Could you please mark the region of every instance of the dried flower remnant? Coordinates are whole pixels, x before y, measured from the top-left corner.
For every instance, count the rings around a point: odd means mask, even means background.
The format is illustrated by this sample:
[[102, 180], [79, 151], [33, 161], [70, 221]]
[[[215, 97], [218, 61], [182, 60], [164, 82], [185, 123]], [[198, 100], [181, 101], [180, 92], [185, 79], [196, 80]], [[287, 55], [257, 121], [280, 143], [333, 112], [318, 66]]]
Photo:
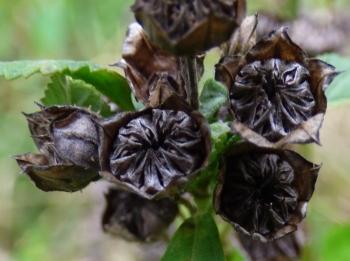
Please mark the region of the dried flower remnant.
[[177, 203], [168, 198], [165, 198], [157, 200], [151, 200], [145, 199], [135, 194], [115, 189], [110, 189], [106, 197], [107, 204], [102, 221], [104, 231], [112, 235], [122, 237], [127, 240], [134, 241], [148, 242], [158, 239], [167, 228], [174, 220], [178, 212]]
[[310, 163], [294, 152], [285, 150], [271, 151], [257, 150], [229, 156], [225, 160], [225, 164], [219, 184], [216, 191], [215, 206], [217, 212], [226, 220], [232, 224], [240, 232], [262, 241], [267, 241], [279, 238], [297, 229], [297, 225], [305, 217], [307, 204], [313, 193], [318, 173], [320, 166]]
[[[210, 140], [209, 131], [202, 116], [195, 112], [185, 109], [185, 105], [174, 96], [159, 108], [149, 108], [136, 113], [131, 113], [108, 120], [102, 124], [106, 133], [102, 142], [101, 155], [103, 171], [102, 175], [111, 181], [128, 188], [142, 196], [150, 199], [160, 194], [166, 193], [171, 187], [184, 183], [206, 163], [210, 150]], [[181, 107], [173, 106], [178, 101]]]
[[[183, 73], [184, 65], [181, 58], [166, 53], [151, 43], [140, 25], [136, 23], [132, 23], [129, 27], [123, 47], [122, 55], [123, 59], [116, 64], [123, 68], [127, 79], [136, 97], [145, 104], [155, 107], [165, 101], [172, 93], [176, 93], [180, 97], [186, 100], [189, 96], [186, 75]], [[196, 72], [198, 76], [198, 82], [204, 71], [203, 60], [204, 56], [196, 56], [194, 59], [196, 63]]]
[[54, 106], [52, 107], [42, 107], [41, 111], [30, 114], [26, 114], [30, 131], [35, 142], [41, 154], [25, 154], [16, 157], [18, 163], [21, 168], [35, 183], [39, 188], [45, 191], [67, 191], [71, 192], [79, 190], [86, 186], [89, 182], [98, 179], [98, 172], [99, 166], [98, 151], [99, 141], [98, 116], [86, 110], [77, 107], [69, 106]]
[[[240, 50], [246, 50], [246, 52], [232, 53], [226, 53], [216, 67], [216, 78], [227, 86], [230, 92], [231, 108], [237, 122], [242, 123], [246, 126], [246, 130], [252, 130], [268, 139], [269, 141], [276, 142], [287, 136], [294, 136], [289, 138], [290, 143], [298, 142], [300, 143], [319, 142], [319, 131], [327, 105], [325, 90], [337, 74], [334, 67], [317, 59], [309, 58], [298, 45], [292, 42], [287, 33], [285, 28], [281, 28], [263, 39], [250, 48], [241, 47]], [[304, 131], [308, 134], [300, 138], [297, 134], [298, 130], [304, 129], [305, 123], [312, 121], [311, 128]], [[252, 23], [251, 28], [256, 31], [256, 24]], [[250, 38], [248, 45], [252, 45]]]
[[210, 0], [212, 1], [202, 0], [187, 1], [179, 0], [150, 0], [137, 0], [132, 8], [135, 14], [136, 19], [144, 28], [153, 43], [158, 45], [164, 50], [181, 55], [191, 55], [203, 52], [228, 40], [232, 33], [239, 25], [245, 15], [246, 9], [246, 5], [245, 0]]
[[300, 227], [298, 230], [283, 237], [279, 239], [273, 241], [267, 242], [262, 242], [255, 240], [248, 236], [243, 234], [238, 234], [237, 236], [240, 244], [249, 259], [253, 261], [287, 261], [298, 260], [301, 258], [303, 245], [304, 245], [304, 235], [303, 231]]

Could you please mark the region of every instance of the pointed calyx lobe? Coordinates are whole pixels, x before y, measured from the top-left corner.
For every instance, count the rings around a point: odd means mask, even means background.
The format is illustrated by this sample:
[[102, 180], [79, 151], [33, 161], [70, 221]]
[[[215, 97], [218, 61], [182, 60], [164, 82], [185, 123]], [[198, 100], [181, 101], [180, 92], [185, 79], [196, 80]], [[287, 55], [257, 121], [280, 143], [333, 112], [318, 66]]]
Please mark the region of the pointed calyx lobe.
[[276, 150], [272, 151], [255, 148], [241, 153], [236, 153], [226, 157], [220, 181], [216, 190], [215, 207], [217, 212], [226, 220], [232, 224], [240, 232], [263, 241], [273, 240], [281, 237], [297, 229], [297, 225], [305, 216], [307, 203], [311, 198], [320, 167], [307, 161], [297, 154], [291, 151], [281, 150]]
[[245, 15], [246, 7], [245, 0], [184, 0], [137, 0], [132, 8], [138, 22], [143, 26], [151, 41], [166, 51], [180, 55], [193, 55], [203, 52], [228, 40], [232, 33], [239, 25]]
[[102, 123], [105, 132], [101, 149], [102, 175], [111, 181], [128, 188], [146, 198], [153, 198], [157, 195], [167, 193], [171, 187], [184, 183], [193, 175], [206, 164], [210, 150], [210, 140], [209, 131], [204, 119], [197, 113], [188, 109], [187, 105], [174, 96], [157, 108], [148, 108], [142, 111], [128, 114], [108, 120]]
[[[155, 107], [162, 103], [175, 92], [180, 97], [187, 100], [190, 94], [188, 92], [189, 87], [184, 70], [186, 69], [181, 58], [167, 53], [152, 44], [139, 24], [133, 22], [129, 27], [123, 47], [122, 56], [123, 58], [117, 65], [124, 69], [125, 75], [137, 99], [147, 105]], [[204, 70], [203, 63], [204, 56], [196, 56], [193, 58], [196, 65], [196, 74], [199, 80], [202, 75]]]
[[45, 191], [67, 191], [72, 192], [81, 189], [87, 185], [90, 181], [98, 179], [98, 174], [99, 164], [98, 153], [99, 139], [98, 116], [83, 109], [71, 106], [55, 106], [51, 107], [42, 107], [41, 111], [26, 115], [30, 131], [34, 141], [41, 154], [26, 154], [15, 157], [21, 168], [35, 183], [39, 188]]
[[[245, 134], [250, 130], [255, 135], [261, 135], [271, 142], [276, 142], [287, 136], [290, 143], [296, 143], [318, 142], [318, 135], [327, 105], [325, 94], [325, 90], [337, 74], [334, 67], [316, 59], [308, 58], [301, 48], [291, 41], [284, 27], [272, 33], [254, 45], [251, 38], [247, 39], [245, 43], [231, 44], [240, 48], [229, 48], [216, 67], [216, 78], [227, 86], [230, 92], [231, 109], [236, 120], [240, 127], [242, 136], [249, 136]], [[300, 136], [300, 130], [308, 135]], [[252, 29], [256, 30], [256, 25], [252, 24]], [[235, 41], [242, 40], [238, 36]], [[248, 49], [243, 45], [249, 45]], [[313, 125], [306, 128], [305, 125]], [[295, 131], [299, 130], [299, 134]]]
[[112, 235], [121, 237], [130, 241], [137, 241], [146, 242], [158, 239], [161, 235], [174, 220], [178, 212], [177, 203], [169, 198], [165, 198], [157, 200], [151, 200], [145, 199], [135, 194], [111, 188], [106, 196], [106, 207], [102, 221], [104, 231]]

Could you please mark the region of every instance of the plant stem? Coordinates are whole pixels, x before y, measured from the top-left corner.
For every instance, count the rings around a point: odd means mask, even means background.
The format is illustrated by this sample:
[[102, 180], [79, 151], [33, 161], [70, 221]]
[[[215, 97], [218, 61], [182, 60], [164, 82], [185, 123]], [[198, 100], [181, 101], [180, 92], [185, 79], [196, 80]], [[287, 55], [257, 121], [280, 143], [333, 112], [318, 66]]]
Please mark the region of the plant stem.
[[187, 208], [190, 212], [192, 216], [196, 213], [197, 210], [196, 206], [191, 203], [193, 202], [191, 202], [187, 199], [183, 197], [179, 197], [178, 202]]
[[192, 108], [196, 110], [199, 108], [198, 97], [198, 81], [197, 64], [196, 57], [194, 56], [187, 56], [183, 58], [182, 59], [182, 63], [184, 67], [186, 90], [188, 96], [187, 98], [189, 103], [192, 107]]

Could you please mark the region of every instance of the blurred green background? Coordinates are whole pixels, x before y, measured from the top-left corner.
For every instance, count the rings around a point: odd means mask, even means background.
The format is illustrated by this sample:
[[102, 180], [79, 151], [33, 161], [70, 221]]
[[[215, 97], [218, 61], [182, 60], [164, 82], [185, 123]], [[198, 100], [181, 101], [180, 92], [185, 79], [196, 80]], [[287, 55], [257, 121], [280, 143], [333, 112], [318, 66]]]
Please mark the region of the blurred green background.
[[[0, 260], [112, 260], [117, 261], [150, 260], [154, 261], [154, 252], [163, 248], [161, 244], [142, 246], [112, 238], [102, 233], [100, 223], [100, 216], [104, 206], [103, 196], [107, 186], [104, 182], [91, 185], [80, 193], [71, 194], [59, 193], [45, 193], [36, 189], [24, 175], [20, 175], [20, 170], [10, 156], [35, 150], [21, 111], [30, 112], [36, 110], [34, 102], [39, 100], [43, 94], [45, 79], [39, 77], [9, 82], [0, 79]], [[53, 1], [41, 0], [0, 0], [0, 60], [4, 61], [30, 59], [66, 59], [89, 60], [106, 65], [114, 62], [119, 59], [123, 39], [128, 23], [134, 19], [129, 9], [132, 0], [57, 0]], [[302, 152], [307, 158], [316, 162], [323, 162], [323, 166], [314, 197], [311, 202], [307, 222], [307, 244], [304, 260], [350, 260], [350, 112], [350, 105], [343, 105], [329, 108], [322, 134], [323, 147], [303, 147]], [[311, 0], [299, 1], [255, 0], [249, 1], [249, 12], [254, 13], [259, 10], [266, 10], [277, 13], [279, 17], [291, 19], [298, 13], [332, 12], [349, 8], [349, 0]], [[214, 50], [206, 61], [208, 67], [207, 76], [212, 72], [211, 66], [216, 62], [217, 56]]]

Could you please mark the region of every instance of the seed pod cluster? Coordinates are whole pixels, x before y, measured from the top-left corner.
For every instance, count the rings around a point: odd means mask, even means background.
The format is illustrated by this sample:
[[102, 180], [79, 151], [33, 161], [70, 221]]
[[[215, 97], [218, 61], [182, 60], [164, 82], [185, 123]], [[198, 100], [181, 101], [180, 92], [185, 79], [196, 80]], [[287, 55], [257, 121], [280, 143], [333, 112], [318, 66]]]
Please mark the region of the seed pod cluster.
[[88, 110], [71, 106], [62, 106], [42, 107], [40, 111], [35, 113], [26, 115], [32, 136], [41, 154], [27, 154], [16, 156], [16, 160], [21, 168], [32, 180], [38, 188], [44, 191], [61, 191], [72, 192], [80, 190], [87, 186], [91, 181], [95, 181], [102, 177], [117, 185], [118, 191], [111, 191], [107, 197], [108, 206], [103, 219], [104, 229], [113, 234], [119, 235], [130, 240], [147, 241], [155, 239], [173, 220], [177, 214], [177, 206], [175, 202], [164, 197], [171, 197], [181, 192], [180, 186], [198, 173], [206, 164], [211, 150], [209, 129], [204, 118], [176, 95], [172, 95], [161, 104], [156, 107], [147, 107], [141, 111], [119, 113], [112, 117], [104, 119]]
[[[337, 74], [334, 67], [314, 58], [310, 58], [289, 37], [285, 28], [274, 31], [256, 43], [257, 16], [246, 18], [223, 50], [223, 55], [216, 67], [216, 79], [224, 84], [229, 92], [230, 110], [233, 117], [232, 130], [242, 137], [242, 141], [229, 150], [223, 159], [220, 179], [217, 186], [214, 200], [216, 212], [233, 225], [243, 238], [249, 238], [253, 241], [266, 242], [277, 240], [296, 230], [306, 214], [306, 208], [314, 190], [320, 166], [307, 161], [296, 153], [290, 150], [290, 144], [319, 143], [319, 132], [327, 106], [325, 90]], [[256, 242], [252, 245], [265, 244]]]
[[[37, 187], [45, 191], [63, 191], [74, 192], [101, 178], [113, 185], [106, 196], [107, 206], [102, 219], [103, 228], [106, 232], [135, 241], [151, 241], [157, 239], [173, 221], [178, 213], [177, 200], [186, 189], [185, 183], [205, 172], [212, 174], [220, 167], [219, 177], [213, 197], [215, 211], [238, 231], [241, 243], [253, 260], [294, 256], [299, 254], [298, 247], [280, 251], [280, 246], [294, 241], [294, 232], [306, 215], [307, 205], [313, 194], [320, 166], [308, 161], [292, 150], [291, 144], [319, 143], [319, 132], [327, 106], [325, 90], [337, 74], [334, 67], [320, 60], [308, 57], [303, 50], [290, 39], [285, 28], [278, 29], [256, 42], [257, 16], [247, 17], [244, 21], [245, 9], [245, 0], [137, 0], [132, 8], [139, 23], [130, 24], [124, 44], [121, 61], [115, 64], [122, 68], [135, 98], [143, 104], [142, 108], [134, 111], [120, 112], [109, 118], [103, 118], [89, 110], [73, 106], [42, 107], [38, 113], [26, 114], [31, 135], [40, 153], [19, 155], [16, 159], [20, 167], [34, 182]], [[233, 133], [239, 135], [241, 139], [225, 150], [222, 155], [214, 149], [212, 154], [210, 129], [205, 118], [198, 110], [198, 83], [204, 71], [203, 67], [204, 51], [221, 44], [223, 54], [216, 67], [215, 78], [226, 86], [229, 94], [228, 103], [219, 110], [222, 118], [229, 119]], [[204, 180], [204, 188], [200, 187], [194, 196], [205, 194], [211, 190], [211, 181]], [[216, 162], [206, 169], [208, 162], [220, 157], [222, 161]], [[185, 204], [191, 212], [197, 210], [191, 203]], [[267, 252], [261, 251], [266, 246]]]

